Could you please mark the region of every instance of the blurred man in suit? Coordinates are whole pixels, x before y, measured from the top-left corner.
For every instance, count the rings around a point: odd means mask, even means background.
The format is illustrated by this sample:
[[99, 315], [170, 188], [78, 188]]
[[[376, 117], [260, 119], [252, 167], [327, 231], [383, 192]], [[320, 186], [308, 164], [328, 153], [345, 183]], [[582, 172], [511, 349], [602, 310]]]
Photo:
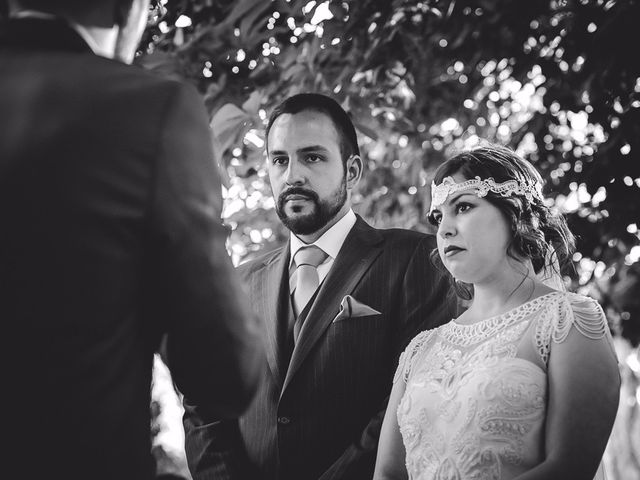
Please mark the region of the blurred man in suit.
[[416, 332], [442, 324], [455, 313], [455, 306], [447, 302], [448, 285], [428, 261], [435, 244], [432, 236], [401, 229], [382, 230], [373, 228], [351, 210], [351, 197], [364, 171], [353, 124], [346, 112], [331, 98], [317, 94], [300, 94], [287, 99], [273, 111], [267, 129], [268, 170], [278, 216], [291, 233], [287, 245], [239, 267], [249, 287], [251, 300], [266, 330], [267, 369], [263, 383], [248, 411], [237, 422], [219, 421], [207, 415], [206, 405], [187, 397], [185, 419], [187, 457], [194, 479], [284, 479], [289, 480], [368, 479], [372, 478], [379, 432], [399, 354]]
[[6, 345], [2, 362], [5, 397], [12, 399], [2, 433], [10, 445], [2, 470], [14, 471], [14, 478], [117, 479], [150, 479], [155, 473], [150, 451], [150, 384], [153, 355], [165, 337], [168, 363], [179, 389], [205, 406], [212, 415], [236, 418], [247, 406], [255, 392], [261, 355], [257, 332], [225, 248], [226, 233], [220, 219], [222, 201], [205, 109], [197, 92], [189, 86], [158, 78], [130, 64], [149, 16], [155, 16], [157, 5], [145, 0], [15, 0], [10, 3], [11, 18], [0, 26], [0, 313]]

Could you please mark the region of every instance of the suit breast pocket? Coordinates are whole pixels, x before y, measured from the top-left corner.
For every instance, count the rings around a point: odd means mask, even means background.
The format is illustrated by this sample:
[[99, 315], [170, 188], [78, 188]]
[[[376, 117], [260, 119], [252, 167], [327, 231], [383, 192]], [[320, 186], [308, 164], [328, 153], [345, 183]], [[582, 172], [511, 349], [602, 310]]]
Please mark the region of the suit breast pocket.
[[356, 335], [354, 336], [366, 335], [370, 336], [375, 335], [384, 335], [387, 331], [387, 327], [384, 316], [377, 312], [376, 314], [364, 315], [356, 317], [344, 317], [334, 320], [329, 329], [334, 335]]
[[336, 317], [333, 321], [334, 324], [343, 323], [356, 322], [361, 321], [374, 320], [377, 318], [382, 317], [382, 313], [373, 313], [369, 314], [354, 316], [340, 316]]

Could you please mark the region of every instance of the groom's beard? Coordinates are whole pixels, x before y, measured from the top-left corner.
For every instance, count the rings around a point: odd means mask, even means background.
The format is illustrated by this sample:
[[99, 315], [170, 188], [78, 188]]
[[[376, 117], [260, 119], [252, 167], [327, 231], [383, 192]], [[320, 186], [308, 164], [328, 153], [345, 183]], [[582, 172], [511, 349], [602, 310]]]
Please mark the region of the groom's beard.
[[[346, 178], [343, 178], [342, 182], [327, 200], [321, 200], [315, 192], [309, 189], [302, 187], [291, 187], [283, 191], [279, 196], [276, 205], [276, 213], [284, 225], [295, 234], [300, 235], [307, 235], [318, 231], [328, 224], [338, 213], [344, 205], [347, 199]], [[307, 197], [314, 205], [312, 211], [305, 215], [300, 215], [288, 216], [285, 210], [285, 204], [287, 197], [294, 194]]]

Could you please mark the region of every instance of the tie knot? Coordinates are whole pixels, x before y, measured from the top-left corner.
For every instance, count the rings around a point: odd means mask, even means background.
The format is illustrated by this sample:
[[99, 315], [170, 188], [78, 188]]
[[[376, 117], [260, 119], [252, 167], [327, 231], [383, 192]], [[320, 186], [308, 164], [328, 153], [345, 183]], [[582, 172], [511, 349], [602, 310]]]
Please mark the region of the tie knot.
[[316, 268], [322, 263], [323, 263], [328, 256], [322, 249], [314, 245], [310, 245], [310, 246], [299, 249], [294, 256], [294, 260], [297, 267], [304, 265], [308, 265], [312, 266]]

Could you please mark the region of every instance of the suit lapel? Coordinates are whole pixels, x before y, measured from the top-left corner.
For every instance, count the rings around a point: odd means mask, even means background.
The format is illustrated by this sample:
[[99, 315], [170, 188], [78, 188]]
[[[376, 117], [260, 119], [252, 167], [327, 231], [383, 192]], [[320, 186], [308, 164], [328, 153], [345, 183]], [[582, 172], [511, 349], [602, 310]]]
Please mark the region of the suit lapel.
[[316, 343], [328, 327], [339, 310], [340, 302], [345, 295], [351, 294], [366, 271], [382, 251], [382, 237], [378, 231], [371, 227], [358, 216], [356, 223], [347, 237], [331, 269], [322, 284], [308, 312], [293, 352], [283, 387], [283, 391], [290, 382], [293, 376]]
[[281, 387], [286, 366], [284, 364], [285, 352], [288, 348], [286, 344], [286, 339], [282, 334], [283, 322], [287, 323], [289, 294], [288, 281], [289, 245], [287, 244], [280, 252], [266, 260], [262, 269], [255, 272], [251, 277], [252, 298], [259, 303], [256, 307], [256, 311], [262, 315], [266, 328], [266, 339], [265, 346], [267, 361], [272, 372]]

